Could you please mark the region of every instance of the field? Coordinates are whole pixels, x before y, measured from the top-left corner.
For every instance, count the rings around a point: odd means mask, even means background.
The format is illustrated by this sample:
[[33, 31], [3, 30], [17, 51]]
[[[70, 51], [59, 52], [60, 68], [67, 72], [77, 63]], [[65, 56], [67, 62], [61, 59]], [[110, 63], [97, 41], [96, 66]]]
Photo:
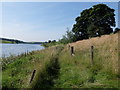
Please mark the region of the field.
[[[66, 45], [60, 45], [52, 46], [40, 51], [35, 51], [27, 54], [23, 54], [19, 56], [13, 57], [15, 56], [12, 56], [8, 58], [3, 58], [2, 63], [2, 82], [3, 88], [118, 88], [118, 83], [119, 85], [120, 79], [119, 64], [118, 58], [120, 54], [118, 46], [118, 33], [114, 34], [108, 35], [103, 36], [80, 41]], [[90, 47], [94, 45], [94, 53], [93, 64], [91, 64], [90, 59], [91, 61], [90, 51]], [[70, 48], [72, 45], [74, 48], [74, 55], [71, 55]], [[35, 69], [36, 71], [32, 81], [30, 82], [32, 74]]]

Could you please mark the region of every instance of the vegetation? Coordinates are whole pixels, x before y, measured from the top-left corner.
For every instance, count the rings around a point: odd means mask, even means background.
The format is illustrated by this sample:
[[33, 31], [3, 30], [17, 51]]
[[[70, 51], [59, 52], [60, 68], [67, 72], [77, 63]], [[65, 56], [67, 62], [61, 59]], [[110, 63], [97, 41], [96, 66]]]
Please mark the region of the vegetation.
[[[111, 27], [111, 26], [115, 26], [114, 12], [115, 11], [104, 4], [97, 4], [99, 5], [94, 5], [92, 8], [84, 10], [79, 17], [76, 18], [76, 24], [74, 24], [72, 31], [67, 30], [66, 36], [65, 34], [62, 39], [57, 42], [54, 39], [53, 41], [49, 40], [47, 43], [42, 45], [49, 48], [43, 49], [45, 50], [31, 52], [27, 54], [23, 54], [15, 57], [13, 56], [7, 58], [3, 58], [2, 61], [2, 81], [3, 89], [8, 88], [30, 88], [34, 89], [43, 88], [111, 88], [118, 89], [119, 87], [120, 79], [120, 75], [118, 62], [118, 58], [120, 55], [120, 53], [118, 49], [118, 34], [119, 29], [117, 27], [114, 33], [116, 34], [111, 34], [113, 31]], [[94, 46], [94, 63], [95, 64], [91, 65], [90, 60], [90, 47]], [[36, 72], [32, 82], [30, 83], [31, 76], [34, 70], [36, 70]], [[71, 55], [70, 50], [71, 52], [71, 46], [74, 47], [74, 55]], [[110, 34], [111, 35], [105, 35], [106, 34]], [[97, 36], [102, 36], [100, 37], [95, 37]], [[83, 40], [83, 39], [87, 39], [88, 40]], [[68, 45], [63, 45], [63, 44], [67, 44]], [[80, 41], [77, 40], [82, 40]], [[71, 42], [76, 42], [74, 43]]]
[[[69, 44], [70, 46], [74, 46], [75, 50], [75, 55], [71, 56], [70, 52], [70, 48], [66, 45], [60, 45], [47, 48], [45, 50], [37, 51], [32, 52], [28, 54], [24, 54], [19, 56], [8, 58], [4, 58], [2, 63], [4, 68], [2, 68], [3, 70], [2, 74], [3, 88], [31, 88], [35, 89], [40, 88], [118, 88], [118, 82], [120, 79], [120, 75], [118, 71], [118, 44], [117, 46], [118, 40], [118, 33], [114, 34], [113, 34], [95, 38], [92, 38], [88, 40], [78, 41], [79, 42]], [[95, 65], [91, 66], [90, 61], [90, 55], [89, 50], [91, 45], [95, 46], [94, 47], [94, 64]], [[30, 81], [33, 70], [36, 70], [35, 76], [31, 84]], [[110, 44], [113, 43], [112, 45]]]
[[12, 43], [10, 44], [19, 43], [25, 43], [23, 41], [11, 39], [4, 38], [0, 38], [0, 43]]
[[94, 5], [92, 8], [84, 10], [81, 12], [81, 16], [77, 17], [76, 20], [76, 25], [75, 23], [72, 30], [75, 34], [76, 37], [77, 35], [76, 40], [88, 39], [90, 37], [94, 37], [103, 35], [112, 33], [113, 31], [111, 27], [111, 26], [115, 26], [115, 18], [114, 9], [109, 8], [107, 5], [103, 4], [97, 4], [99, 5]]
[[75, 37], [72, 31], [68, 31], [70, 30], [67, 28], [66, 35], [63, 35], [63, 38], [59, 40], [59, 42], [65, 44], [70, 43], [75, 41]]
[[[62, 39], [59, 40], [58, 43], [54, 44], [56, 43], [51, 43], [51, 45], [49, 41], [49, 45], [47, 42], [46, 45], [47, 46], [55, 45], [60, 43], [65, 44], [73, 42], [80, 40], [87, 39], [93, 37], [95, 37], [108, 34], [113, 33], [113, 31], [112, 27], [115, 27], [115, 18], [114, 9], [111, 8], [104, 4], [98, 4], [96, 5], [95, 5], [92, 7], [88, 9], [86, 9], [82, 11], [80, 16], [79, 16], [75, 19], [76, 23], [75, 25], [74, 23], [72, 30], [70, 31], [67, 27], [67, 31], [65, 35], [63, 35]], [[118, 32], [119, 30], [120, 29], [116, 28], [114, 33]]]
[[87, 39], [90, 37], [94, 37], [103, 35], [112, 33], [113, 31], [111, 27], [111, 26], [115, 26], [115, 18], [114, 9], [109, 8], [107, 5], [103, 4], [97, 4], [99, 5], [94, 5], [92, 8], [84, 10], [81, 12], [81, 16], [77, 17], [76, 20], [76, 24], [74, 24], [72, 31], [75, 33], [76, 41], [78, 40]]
[[0, 39], [0, 43], [13, 43], [11, 41], [1, 40]]
[[[14, 56], [9, 57], [7, 58], [3, 58], [2, 63], [2, 85], [3, 89], [8, 88], [30, 88], [32, 86], [30, 82], [31, 77], [33, 70], [37, 70], [36, 71], [35, 77], [37, 78], [39, 74], [40, 73], [42, 72], [43, 73], [49, 63], [52, 63], [50, 62], [52, 59], [54, 55], [55, 57], [58, 51], [59, 53], [62, 49], [62, 46], [58, 46], [56, 50], [56, 47], [47, 48], [47, 49], [39, 51], [35, 51], [31, 52], [26, 55], [27, 54], [23, 54], [19, 56], [14, 57]], [[54, 63], [50, 65], [52, 65], [55, 63], [53, 62]], [[57, 61], [54, 62], [57, 63]], [[44, 74], [45, 76], [45, 73]], [[37, 83], [37, 80], [36, 81]]]
[[20, 44], [18, 43], [23, 44], [42, 44], [47, 42], [26, 42], [18, 40], [13, 39], [1, 38], [0, 39], [0, 43], [4, 43], [15, 44]]
[[50, 62], [46, 64], [44, 69], [42, 69], [42, 72], [39, 72], [36, 77], [34, 81], [31, 85], [33, 89], [44, 88], [53, 88], [55, 83], [55, 81], [59, 76], [59, 74], [60, 66], [58, 58], [60, 53], [63, 49], [63, 47], [59, 46], [58, 46], [54, 48], [58, 51], [53, 55], [52, 56], [50, 59]]
[[43, 45], [46, 49], [47, 48], [51, 46], [55, 46], [63, 44], [59, 42], [58, 42], [55, 40], [51, 41], [50, 39], [48, 42], [42, 44], [42, 47]]
[[[69, 46], [68, 48], [68, 44], [65, 48], [61, 53], [59, 57], [60, 63], [60, 73], [59, 77], [56, 82], [55, 87], [68, 88], [116, 88], [120, 87], [118, 85], [120, 81], [120, 78], [118, 62], [118, 38], [117, 34], [111, 34], [113, 35], [108, 36], [110, 35], [102, 36], [101, 38], [97, 37], [98, 38], [92, 38], [88, 40], [79, 41], [75, 43], [69, 44], [69, 45], [74, 47], [75, 51], [75, 55], [73, 56], [71, 56]], [[91, 66], [90, 59], [90, 48], [92, 44], [94, 47], [94, 64], [95, 65]], [[111, 44], [112, 42], [112, 46]]]
[[115, 29], [114, 33], [118, 33], [120, 30], [119, 28], [115, 28]]

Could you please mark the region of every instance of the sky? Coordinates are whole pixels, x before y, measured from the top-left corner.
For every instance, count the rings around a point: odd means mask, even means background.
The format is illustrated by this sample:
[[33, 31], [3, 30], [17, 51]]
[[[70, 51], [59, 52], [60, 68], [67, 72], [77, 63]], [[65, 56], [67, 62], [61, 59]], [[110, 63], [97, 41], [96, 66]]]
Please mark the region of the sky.
[[[118, 7], [118, 3], [116, 2], [76, 2], [2, 2], [2, 14], [1, 13], [0, 15], [2, 15], [2, 31], [0, 34], [0, 37], [8, 38], [12, 39], [16, 39], [26, 41], [33, 41], [42, 42], [50, 40], [59, 40], [66, 32], [68, 27], [71, 30], [73, 26], [74, 23], [75, 25], [75, 18], [79, 16], [80, 16], [80, 12], [93, 6], [94, 5], [101, 3], [103, 3], [107, 5], [111, 8], [115, 9], [115, 15], [116, 13], [115, 19], [116, 17], [116, 22], [118, 22]], [[118, 26], [118, 23], [117, 23], [116, 27]], [[0, 5], [1, 7], [1, 2]]]

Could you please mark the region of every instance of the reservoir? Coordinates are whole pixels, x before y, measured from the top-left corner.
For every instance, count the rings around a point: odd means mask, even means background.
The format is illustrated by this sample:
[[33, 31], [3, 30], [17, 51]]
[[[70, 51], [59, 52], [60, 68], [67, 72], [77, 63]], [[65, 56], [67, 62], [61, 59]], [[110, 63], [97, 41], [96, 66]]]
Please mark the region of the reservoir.
[[39, 44], [0, 44], [0, 57], [9, 57], [11, 55], [16, 56], [26, 52], [36, 51], [37, 50], [41, 50], [45, 48]]

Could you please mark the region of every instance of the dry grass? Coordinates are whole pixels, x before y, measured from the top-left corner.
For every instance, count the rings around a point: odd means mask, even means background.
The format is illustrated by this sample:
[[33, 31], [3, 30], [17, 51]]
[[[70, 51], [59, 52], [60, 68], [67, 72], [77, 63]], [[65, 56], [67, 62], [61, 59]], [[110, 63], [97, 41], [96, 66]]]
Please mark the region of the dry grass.
[[[106, 35], [99, 37], [91, 38], [86, 40], [76, 41], [78, 42], [68, 44], [61, 53], [59, 57], [61, 67], [60, 71], [60, 75], [58, 80], [56, 83], [55, 87], [68, 88], [78, 88], [76, 87], [83, 88], [118, 88], [118, 80], [119, 76], [118, 67], [119, 69], [118, 62], [118, 33], [115, 34], [107, 35]], [[93, 46], [94, 46], [94, 65], [91, 66], [90, 59], [90, 47]], [[74, 56], [71, 56], [70, 51], [71, 51], [69, 45], [74, 47]]]
[[90, 49], [91, 46], [94, 46], [95, 50], [96, 48], [97, 50], [98, 55], [101, 57], [100, 61], [101, 59], [101, 63], [102, 63], [104, 68], [108, 69], [108, 66], [110, 69], [112, 65], [112, 69], [113, 73], [118, 73], [118, 33], [116, 34], [106, 35], [99, 37], [91, 38], [87, 40], [78, 41], [74, 43], [69, 44], [70, 46], [74, 46], [76, 52], [84, 50]]

